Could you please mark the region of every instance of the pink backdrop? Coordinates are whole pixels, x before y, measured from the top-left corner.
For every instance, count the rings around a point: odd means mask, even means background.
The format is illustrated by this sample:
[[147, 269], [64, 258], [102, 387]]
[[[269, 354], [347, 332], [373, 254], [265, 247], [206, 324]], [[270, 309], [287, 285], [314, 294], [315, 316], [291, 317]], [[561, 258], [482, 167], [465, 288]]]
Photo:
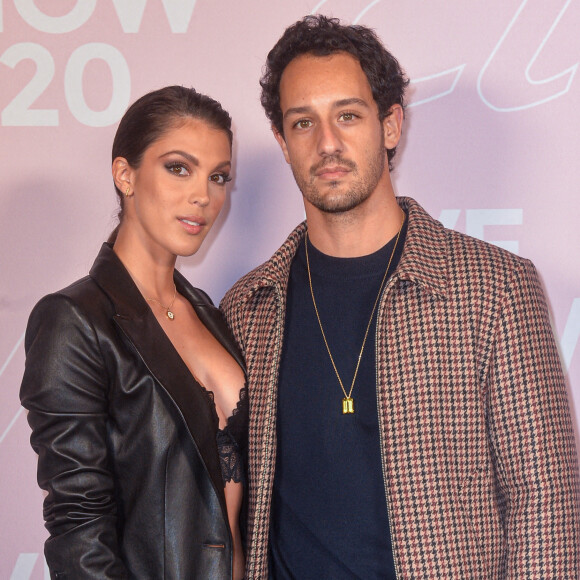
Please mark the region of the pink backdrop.
[[42, 493], [35, 484], [36, 457], [28, 445], [29, 429], [17, 397], [24, 361], [23, 334], [30, 309], [41, 296], [84, 275], [113, 225], [116, 206], [110, 174], [110, 150], [115, 126], [127, 105], [145, 92], [169, 84], [191, 85], [217, 98], [232, 114], [235, 125], [235, 178], [227, 206], [200, 254], [180, 262], [182, 272], [217, 301], [238, 277], [268, 257], [303, 216], [301, 198], [260, 108], [258, 81], [265, 56], [286, 26], [308, 13], [320, 12], [374, 27], [411, 76], [410, 102], [403, 142], [396, 160], [395, 185], [399, 194], [413, 196], [446, 225], [503, 246], [534, 261], [546, 286], [576, 422], [580, 416], [580, 232], [579, 215], [580, 151], [580, 80], [577, 69], [580, 58], [580, 3], [569, 0], [443, 0], [397, 2], [386, 0], [267, 1], [263, 0], [69, 0], [0, 0], [0, 329], [0, 577], [15, 580], [48, 578], [43, 561]]

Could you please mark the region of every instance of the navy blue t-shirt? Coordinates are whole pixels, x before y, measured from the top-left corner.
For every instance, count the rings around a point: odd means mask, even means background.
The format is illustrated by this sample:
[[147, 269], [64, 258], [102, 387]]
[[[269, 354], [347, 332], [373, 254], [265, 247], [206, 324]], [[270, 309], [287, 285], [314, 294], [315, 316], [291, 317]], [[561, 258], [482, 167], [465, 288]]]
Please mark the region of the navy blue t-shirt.
[[[385, 487], [382, 469], [376, 393], [375, 335], [376, 311], [369, 333], [352, 395], [355, 414], [342, 415], [342, 392], [323, 340], [310, 294], [303, 241], [292, 263], [289, 282], [285, 332], [280, 372], [277, 426], [277, 457], [272, 506], [270, 538], [270, 577], [276, 580], [299, 579], [395, 579], [395, 573], [392, 555]], [[356, 258], [337, 258], [324, 255], [309, 243], [308, 248], [314, 293], [325, 334], [344, 386], [348, 394], [371, 311], [394, 246], [394, 239], [372, 255]], [[406, 222], [388, 273], [393, 273], [402, 251], [406, 229]]]

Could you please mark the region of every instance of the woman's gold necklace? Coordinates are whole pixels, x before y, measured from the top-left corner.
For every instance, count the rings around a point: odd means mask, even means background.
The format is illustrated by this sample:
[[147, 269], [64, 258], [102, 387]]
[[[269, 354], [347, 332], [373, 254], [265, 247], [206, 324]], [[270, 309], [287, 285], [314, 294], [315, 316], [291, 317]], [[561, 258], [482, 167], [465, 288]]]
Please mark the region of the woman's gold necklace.
[[358, 359], [348, 395], [345, 389], [329, 347], [329, 346], [321, 321], [313, 290], [309, 261], [308, 248], [308, 231], [305, 236], [305, 248], [308, 276], [311, 295], [316, 315], [324, 342], [334, 370], [339, 383], [344, 395], [342, 402], [342, 414], [354, 414], [354, 402], [352, 394], [360, 365], [367, 338], [378, 302], [383, 290], [394, 254], [397, 247], [400, 235], [406, 216], [404, 216], [401, 225], [397, 234], [394, 246], [376, 298], [373, 307], [366, 329], [362, 345], [358, 357]]
[[175, 316], [173, 311], [171, 310], [173, 306], [176, 296], [176, 286], [174, 282], [174, 294], [170, 304], [167, 306], [163, 305], [160, 301], [154, 298], [146, 298], [146, 301], [151, 302], [155, 302], [159, 304], [166, 311], [166, 315], [169, 320], [174, 320]]

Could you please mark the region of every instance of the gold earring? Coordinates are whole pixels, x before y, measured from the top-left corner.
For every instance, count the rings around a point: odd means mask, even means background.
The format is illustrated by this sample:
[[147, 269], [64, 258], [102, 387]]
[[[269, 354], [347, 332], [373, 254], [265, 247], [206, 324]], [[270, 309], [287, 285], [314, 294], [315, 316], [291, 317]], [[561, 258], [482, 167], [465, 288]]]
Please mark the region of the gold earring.
[[130, 187], [127, 187], [125, 191], [125, 197], [129, 197], [130, 193]]

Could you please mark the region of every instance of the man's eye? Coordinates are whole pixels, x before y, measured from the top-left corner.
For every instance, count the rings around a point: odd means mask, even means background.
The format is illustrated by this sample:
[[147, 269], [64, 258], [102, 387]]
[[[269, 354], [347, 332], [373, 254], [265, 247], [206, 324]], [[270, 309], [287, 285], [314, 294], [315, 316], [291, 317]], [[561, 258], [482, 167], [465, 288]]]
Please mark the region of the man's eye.
[[352, 121], [355, 117], [356, 116], [352, 113], [343, 113], [340, 117], [341, 120], [346, 121]]
[[299, 128], [304, 129], [308, 128], [311, 126], [311, 122], [308, 120], [301, 120], [297, 122], [295, 126]]

